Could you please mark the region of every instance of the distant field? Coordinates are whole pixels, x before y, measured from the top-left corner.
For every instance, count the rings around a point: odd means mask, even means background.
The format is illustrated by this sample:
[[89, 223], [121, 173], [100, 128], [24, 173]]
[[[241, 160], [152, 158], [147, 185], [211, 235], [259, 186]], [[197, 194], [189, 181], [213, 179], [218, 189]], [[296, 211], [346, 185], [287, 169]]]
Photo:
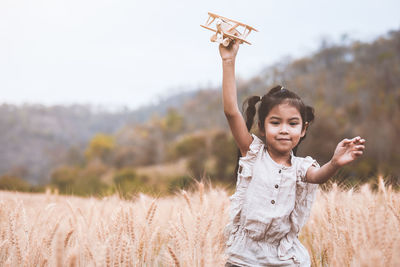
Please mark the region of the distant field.
[[[196, 191], [157, 199], [142, 195], [132, 201], [124, 201], [115, 196], [102, 199], [69, 197], [47, 194], [28, 194], [8, 192], [0, 192], [0, 266], [223, 266], [225, 262], [224, 251], [223, 229], [228, 220], [229, 194], [223, 189], [204, 188], [201, 183]], [[379, 192], [373, 194], [367, 185], [358, 192], [347, 191], [343, 192], [335, 187], [328, 193], [319, 191], [310, 220], [301, 232], [300, 239], [309, 251], [313, 266], [400, 266], [400, 194], [384, 187], [381, 180]]]

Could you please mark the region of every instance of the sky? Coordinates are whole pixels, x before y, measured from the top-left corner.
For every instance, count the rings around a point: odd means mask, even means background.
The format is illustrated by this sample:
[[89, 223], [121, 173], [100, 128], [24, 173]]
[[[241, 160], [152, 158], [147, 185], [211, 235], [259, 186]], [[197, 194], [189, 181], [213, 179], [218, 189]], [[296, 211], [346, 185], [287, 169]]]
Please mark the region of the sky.
[[134, 109], [150, 103], [155, 103], [166, 96], [183, 91], [221, 85], [221, 61], [216, 43], [211, 43], [209, 39], [212, 33], [200, 27], [206, 20], [208, 11], [246, 23], [260, 31], [250, 34], [247, 38], [253, 45], [241, 44], [237, 57], [236, 70], [237, 76], [245, 79], [257, 75], [263, 68], [289, 56], [293, 58], [310, 55], [320, 47], [323, 37], [338, 43], [346, 33], [350, 40], [371, 41], [391, 30], [400, 30], [400, 0], [338, 0], [334, 1], [318, 0], [266, 0], [254, 1], [224, 0], [220, 1], [212, 0], [193, 1], [189, 0], [141, 0], [0, 0], [0, 103], [58, 105], [85, 104], [98, 105], [112, 109], [126, 107]]

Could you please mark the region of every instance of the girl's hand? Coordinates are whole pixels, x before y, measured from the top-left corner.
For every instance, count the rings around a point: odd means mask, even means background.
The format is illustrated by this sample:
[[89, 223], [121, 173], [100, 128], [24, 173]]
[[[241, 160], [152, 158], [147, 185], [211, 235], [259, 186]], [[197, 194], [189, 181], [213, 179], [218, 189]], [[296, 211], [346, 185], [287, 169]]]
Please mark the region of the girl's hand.
[[345, 139], [340, 142], [337, 146], [331, 161], [335, 166], [341, 167], [353, 161], [362, 155], [365, 148], [364, 144], [366, 139], [362, 139], [362, 138], [358, 136], [352, 139]]
[[221, 44], [219, 46], [219, 50], [221, 57], [223, 61], [235, 61], [236, 56], [239, 48], [239, 42], [236, 40], [232, 40], [230, 44], [226, 47]]

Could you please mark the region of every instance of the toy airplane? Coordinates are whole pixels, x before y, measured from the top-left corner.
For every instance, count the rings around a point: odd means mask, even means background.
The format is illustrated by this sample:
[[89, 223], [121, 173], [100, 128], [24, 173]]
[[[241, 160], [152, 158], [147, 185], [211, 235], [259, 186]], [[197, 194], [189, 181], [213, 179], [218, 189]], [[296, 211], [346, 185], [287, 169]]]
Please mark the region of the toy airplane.
[[[211, 31], [215, 32], [210, 39], [212, 42], [216, 42], [221, 44], [227, 47], [233, 39], [238, 40], [242, 43], [246, 43], [250, 45], [252, 44], [245, 40], [252, 30], [257, 31], [256, 29], [250, 26], [240, 22], [209, 12], [208, 13], [209, 16], [205, 24], [200, 26]], [[243, 27], [244, 29], [242, 33], [238, 30], [239, 26]], [[211, 28], [212, 24], [215, 20], [216, 21], [215, 25], [215, 29]]]

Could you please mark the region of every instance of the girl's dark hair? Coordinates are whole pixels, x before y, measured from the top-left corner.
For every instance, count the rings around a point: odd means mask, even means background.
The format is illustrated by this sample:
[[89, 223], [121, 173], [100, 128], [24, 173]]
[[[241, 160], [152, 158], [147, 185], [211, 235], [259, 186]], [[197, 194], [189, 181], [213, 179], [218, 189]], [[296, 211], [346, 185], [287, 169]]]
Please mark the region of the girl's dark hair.
[[[314, 109], [310, 106], [305, 105], [299, 96], [293, 92], [278, 85], [269, 90], [269, 92], [262, 97], [258, 96], [252, 96], [246, 99], [243, 104], [243, 109], [245, 114], [245, 118], [247, 129], [250, 131], [253, 125], [254, 121], [255, 114], [258, 113], [258, 117], [261, 132], [264, 131], [265, 123], [265, 119], [268, 115], [272, 108], [282, 103], [287, 103], [292, 106], [296, 107], [300, 114], [302, 119], [302, 128], [303, 130], [307, 122], [308, 126], [314, 119]], [[299, 145], [306, 136], [305, 134], [304, 136], [300, 138], [299, 143], [292, 149], [295, 156]], [[258, 108], [258, 112], [257, 111], [256, 105], [260, 100], [261, 102]], [[238, 158], [241, 155], [239, 149]], [[235, 172], [237, 172], [238, 164]]]
[[[314, 110], [311, 106], [306, 106], [298, 95], [291, 91], [286, 89], [279, 85], [274, 87], [266, 94], [263, 97], [255, 96], [250, 97], [244, 101], [243, 106], [243, 110], [245, 110], [245, 116], [246, 124], [248, 131], [252, 128], [256, 111], [256, 105], [261, 99], [261, 103], [258, 109], [258, 120], [260, 124], [260, 130], [264, 132], [265, 123], [265, 119], [268, 115], [272, 108], [282, 103], [287, 103], [292, 106], [296, 108], [299, 112], [301, 116], [302, 120], [302, 128], [303, 130], [307, 122], [309, 125], [314, 119]], [[294, 154], [296, 154], [298, 146], [301, 142], [306, 136], [302, 137], [297, 145], [293, 150]], [[245, 105], [248, 107], [245, 109]]]

